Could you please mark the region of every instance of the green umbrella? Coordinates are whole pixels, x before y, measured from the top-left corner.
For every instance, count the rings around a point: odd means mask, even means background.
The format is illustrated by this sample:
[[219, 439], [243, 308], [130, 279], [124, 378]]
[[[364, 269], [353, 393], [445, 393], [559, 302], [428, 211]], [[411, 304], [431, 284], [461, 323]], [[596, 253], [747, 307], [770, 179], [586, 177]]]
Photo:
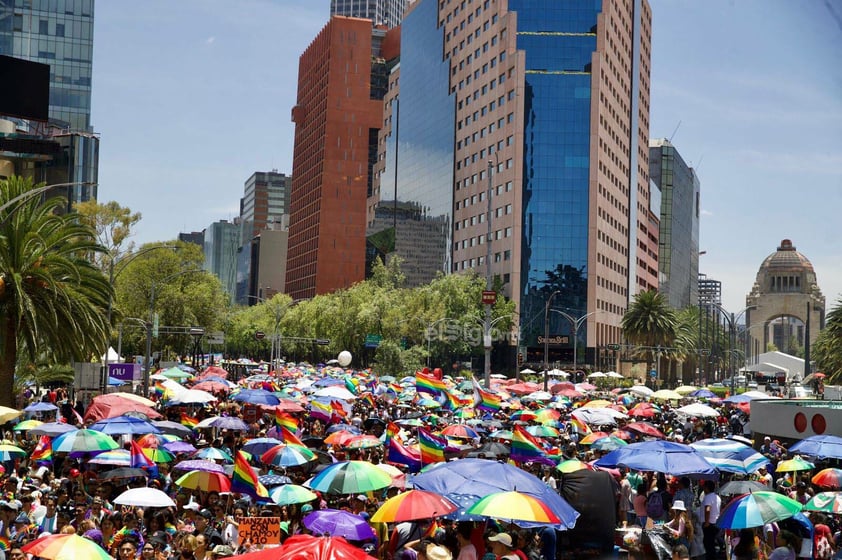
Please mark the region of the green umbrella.
[[804, 506], [803, 510], [814, 511], [836, 514], [842, 513], [842, 492], [821, 492], [812, 497]]
[[587, 469], [592, 471], [592, 467], [586, 463], [577, 459], [569, 459], [562, 462], [558, 464], [556, 468], [561, 472], [566, 474], [578, 471]]
[[317, 495], [305, 487], [293, 484], [286, 484], [275, 488], [270, 493], [270, 497], [277, 505], [286, 505], [310, 502], [318, 497]]
[[393, 482], [391, 476], [371, 463], [364, 461], [347, 461], [329, 465], [310, 482], [310, 486], [313, 490], [335, 494], [354, 494], [377, 490], [387, 487]]
[[106, 451], [116, 449], [120, 447], [112, 437], [102, 432], [86, 429], [81, 429], [63, 434], [54, 439], [52, 443], [53, 452], [89, 452]]
[[591, 445], [591, 449], [598, 451], [612, 451], [629, 444], [627, 442], [615, 436], [608, 436], [595, 440]]
[[796, 501], [776, 492], [766, 491], [760, 491], [743, 495], [733, 499], [721, 512], [717, 522], [718, 527], [729, 529], [737, 529], [759, 527], [772, 522], [790, 518], [802, 510], [802, 505]]
[[803, 459], [798, 455], [797, 455], [791, 459], [780, 461], [777, 465], [775, 471], [778, 472], [791, 472], [809, 470], [816, 468], [814, 464]]

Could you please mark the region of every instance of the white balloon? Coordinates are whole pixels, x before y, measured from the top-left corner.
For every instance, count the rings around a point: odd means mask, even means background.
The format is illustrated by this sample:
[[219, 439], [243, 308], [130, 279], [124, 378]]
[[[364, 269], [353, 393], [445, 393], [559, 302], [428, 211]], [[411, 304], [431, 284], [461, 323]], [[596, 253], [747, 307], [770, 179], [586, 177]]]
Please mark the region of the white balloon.
[[351, 363], [352, 359], [352, 354], [347, 350], [339, 353], [337, 358], [339, 365], [343, 367], [347, 367]]

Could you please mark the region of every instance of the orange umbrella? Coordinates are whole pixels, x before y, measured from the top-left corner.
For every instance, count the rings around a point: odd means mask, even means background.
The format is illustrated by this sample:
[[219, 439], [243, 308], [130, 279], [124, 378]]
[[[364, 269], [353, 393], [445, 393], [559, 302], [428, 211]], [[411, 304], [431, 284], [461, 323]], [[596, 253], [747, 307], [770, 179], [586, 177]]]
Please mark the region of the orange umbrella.
[[324, 443], [330, 445], [335, 445], [344, 446], [355, 437], [357, 437], [356, 435], [344, 430], [340, 430], [333, 433], [328, 436], [324, 439]]

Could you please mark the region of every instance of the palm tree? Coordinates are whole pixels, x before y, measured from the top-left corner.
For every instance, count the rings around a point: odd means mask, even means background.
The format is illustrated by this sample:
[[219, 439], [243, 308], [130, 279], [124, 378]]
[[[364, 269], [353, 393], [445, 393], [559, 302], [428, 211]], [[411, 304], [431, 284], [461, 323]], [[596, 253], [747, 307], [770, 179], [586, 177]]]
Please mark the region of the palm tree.
[[632, 343], [643, 347], [638, 354], [646, 360], [647, 372], [651, 370], [658, 347], [670, 347], [676, 335], [677, 319], [675, 310], [669, 306], [663, 295], [654, 290], [650, 290], [636, 295], [631, 305], [623, 317], [621, 325], [626, 339]]
[[821, 331], [815, 344], [812, 349], [812, 354], [818, 369], [827, 375], [826, 384], [838, 383], [842, 378], [842, 298], [836, 302], [835, 306], [827, 315], [825, 328]]
[[[90, 262], [89, 257], [105, 250], [97, 242], [93, 229], [80, 223], [73, 214], [59, 215], [55, 211], [62, 206], [61, 198], [54, 197], [42, 202], [40, 196], [34, 196], [0, 212], [0, 405], [13, 406], [15, 371], [19, 351], [26, 351], [33, 363], [37, 356], [49, 352], [55, 362], [89, 359], [92, 354], [102, 352], [108, 337], [106, 313], [112, 289], [105, 275]], [[13, 177], [0, 182], [0, 205], [37, 187], [28, 179]]]

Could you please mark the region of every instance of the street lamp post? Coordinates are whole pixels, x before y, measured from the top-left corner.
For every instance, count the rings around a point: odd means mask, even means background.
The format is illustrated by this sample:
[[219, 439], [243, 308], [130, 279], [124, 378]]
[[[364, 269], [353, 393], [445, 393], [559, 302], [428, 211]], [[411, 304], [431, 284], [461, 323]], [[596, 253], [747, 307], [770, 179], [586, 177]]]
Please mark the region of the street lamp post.
[[744, 313], [756, 307], [754, 305], [748, 306], [736, 313], [729, 313], [720, 305], [711, 301], [709, 305], [711, 305], [721, 313], [728, 324], [729, 330], [729, 345], [730, 349], [729, 356], [729, 365], [731, 381], [731, 395], [735, 393], [736, 378], [734, 367], [734, 351], [736, 343], [736, 322]]
[[[493, 163], [490, 158], [487, 163], [487, 191], [486, 195], [487, 203], [486, 221], [487, 225], [486, 246], [486, 291], [492, 291], [492, 273], [491, 269], [492, 249], [492, 227], [491, 223], [492, 213], [492, 175]], [[491, 333], [491, 303], [485, 303], [484, 331], [483, 341], [484, 345], [484, 376], [486, 387], [490, 387], [491, 353], [492, 348]]]
[[560, 290], [554, 290], [549, 296], [545, 304], [544, 325], [544, 380], [543, 387], [546, 392], [548, 388], [548, 376], [549, 366], [548, 358], [549, 336], [549, 312], [552, 301], [555, 296], [560, 293]]
[[567, 319], [570, 323], [573, 329], [574, 354], [573, 361], [574, 374], [577, 369], [577, 351], [578, 331], [582, 324], [584, 324], [587, 318], [597, 313], [598, 311], [590, 312], [578, 317], [575, 317], [563, 311], [553, 309], [552, 311], [558, 313]]

